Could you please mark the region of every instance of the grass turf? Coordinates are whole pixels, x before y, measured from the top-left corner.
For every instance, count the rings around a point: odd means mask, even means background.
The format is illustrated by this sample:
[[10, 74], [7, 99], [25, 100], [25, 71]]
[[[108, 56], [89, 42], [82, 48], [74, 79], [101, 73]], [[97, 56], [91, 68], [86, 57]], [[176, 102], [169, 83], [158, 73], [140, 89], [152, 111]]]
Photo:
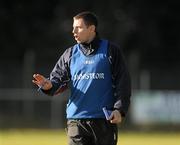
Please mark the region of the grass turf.
[[[34, 129], [26, 130], [19, 130], [15, 129], [17, 130], [1, 130], [0, 133], [0, 145], [67, 145], [67, 140], [66, 135], [64, 130], [36, 130], [38, 129], [32, 130]], [[180, 141], [180, 133], [153, 133], [132, 132], [120, 132], [119, 136], [118, 145], [179, 145]]]

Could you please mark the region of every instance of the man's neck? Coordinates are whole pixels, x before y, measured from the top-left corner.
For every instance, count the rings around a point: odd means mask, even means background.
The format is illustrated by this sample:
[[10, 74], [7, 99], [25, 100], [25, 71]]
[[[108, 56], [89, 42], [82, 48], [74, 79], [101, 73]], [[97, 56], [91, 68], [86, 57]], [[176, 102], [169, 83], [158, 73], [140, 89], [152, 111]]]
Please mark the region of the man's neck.
[[81, 43], [81, 47], [80, 47], [82, 52], [86, 55], [89, 55], [93, 53], [98, 49], [99, 45], [99, 40], [100, 40], [98, 35], [96, 33], [96, 35], [93, 40], [89, 43]]
[[96, 32], [95, 34], [94, 32], [90, 38], [86, 43], [89, 44], [93, 41], [96, 36]]

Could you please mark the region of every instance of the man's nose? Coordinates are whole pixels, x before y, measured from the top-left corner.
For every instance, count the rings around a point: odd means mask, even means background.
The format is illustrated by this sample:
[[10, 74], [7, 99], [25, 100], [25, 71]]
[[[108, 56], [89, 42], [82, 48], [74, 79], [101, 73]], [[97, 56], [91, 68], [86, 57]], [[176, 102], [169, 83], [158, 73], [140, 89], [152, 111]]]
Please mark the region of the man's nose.
[[75, 31], [73, 28], [72, 31], [73, 35]]
[[77, 33], [77, 30], [74, 28], [72, 31], [73, 34]]

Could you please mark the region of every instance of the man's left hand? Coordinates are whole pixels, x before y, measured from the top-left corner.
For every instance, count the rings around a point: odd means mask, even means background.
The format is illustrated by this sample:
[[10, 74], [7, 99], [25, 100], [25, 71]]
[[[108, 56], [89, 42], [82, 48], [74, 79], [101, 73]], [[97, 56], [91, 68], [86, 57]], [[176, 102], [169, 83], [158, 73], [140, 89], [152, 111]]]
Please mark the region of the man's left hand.
[[112, 111], [110, 118], [110, 122], [114, 124], [117, 124], [122, 122], [122, 117], [119, 111], [117, 110], [113, 110], [115, 111]]

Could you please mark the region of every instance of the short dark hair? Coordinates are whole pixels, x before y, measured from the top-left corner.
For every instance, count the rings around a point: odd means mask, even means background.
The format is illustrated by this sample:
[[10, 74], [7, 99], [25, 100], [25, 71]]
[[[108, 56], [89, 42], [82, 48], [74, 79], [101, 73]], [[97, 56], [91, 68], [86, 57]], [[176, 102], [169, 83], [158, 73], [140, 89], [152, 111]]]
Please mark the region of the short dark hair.
[[82, 12], [73, 17], [74, 19], [78, 19], [82, 18], [84, 21], [84, 22], [87, 26], [94, 25], [96, 28], [98, 25], [98, 23], [97, 16], [93, 13], [89, 11], [86, 11]]

